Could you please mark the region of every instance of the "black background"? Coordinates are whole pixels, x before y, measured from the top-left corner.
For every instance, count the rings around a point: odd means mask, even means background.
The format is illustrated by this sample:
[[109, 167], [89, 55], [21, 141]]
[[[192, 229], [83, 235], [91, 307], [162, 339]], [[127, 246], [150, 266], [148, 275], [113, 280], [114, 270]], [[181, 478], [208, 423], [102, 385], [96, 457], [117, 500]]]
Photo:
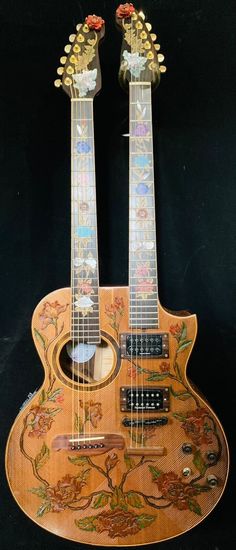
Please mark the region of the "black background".
[[[54, 88], [53, 83], [64, 47], [77, 22], [82, 22], [87, 14], [95, 12], [106, 19], [106, 39], [100, 50], [104, 88], [95, 101], [97, 188], [101, 285], [127, 285], [128, 183], [128, 142], [121, 134], [128, 132], [128, 98], [120, 88], [117, 79], [121, 42], [121, 37], [114, 25], [114, 13], [117, 3], [113, 1], [40, 0], [1, 0], [1, 83], [0, 87], [2, 128], [0, 154], [1, 158], [1, 264], [0, 277], [1, 299], [1, 433], [2, 449], [0, 510], [2, 518], [0, 534], [1, 548], [71, 550], [79, 545], [54, 536], [35, 525], [20, 511], [9, 492], [4, 473], [3, 455], [8, 432], [21, 404], [29, 393], [41, 385], [43, 372], [31, 340], [30, 323], [32, 312], [38, 301], [48, 292], [69, 284], [70, 242], [70, 102], [63, 92]], [[235, 345], [235, 272], [236, 264], [235, 245], [236, 223], [235, 218], [236, 110], [235, 106], [236, 0], [144, 0], [135, 6], [144, 10], [160, 40], [168, 69], [154, 98], [154, 126], [157, 203], [157, 221], [160, 299], [164, 306], [174, 309], [189, 309], [198, 314], [199, 334], [189, 367], [189, 375], [201, 388], [218, 414], [225, 428], [232, 452], [235, 417], [234, 375], [236, 354]], [[159, 545], [164, 550], [228, 550], [235, 539], [233, 493], [235, 478], [232, 467], [227, 490], [214, 512], [194, 530], [179, 538]]]

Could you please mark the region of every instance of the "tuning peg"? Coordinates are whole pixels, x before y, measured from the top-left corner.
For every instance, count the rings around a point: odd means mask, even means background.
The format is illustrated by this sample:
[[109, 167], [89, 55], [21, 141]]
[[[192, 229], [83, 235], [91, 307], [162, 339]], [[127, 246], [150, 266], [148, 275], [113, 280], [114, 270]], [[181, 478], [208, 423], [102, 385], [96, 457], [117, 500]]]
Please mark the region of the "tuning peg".
[[66, 63], [67, 59], [67, 57], [66, 56], [62, 56], [60, 59], [60, 63], [63, 65]]
[[154, 43], [157, 38], [157, 35], [155, 33], [151, 33], [151, 38], [153, 41]]
[[55, 87], [59, 88], [62, 84], [62, 81], [60, 79], [56, 79], [54, 82]]
[[146, 23], [147, 30], [150, 32], [152, 29], [152, 25], [150, 23]]
[[160, 66], [159, 69], [161, 73], [165, 73], [167, 70], [166, 66]]
[[140, 10], [139, 15], [144, 21], [145, 19], [145, 15], [142, 10], [141, 12]]
[[77, 24], [76, 29], [78, 31], [79, 31], [82, 25], [83, 24]]
[[62, 75], [64, 72], [64, 67], [58, 67], [57, 72], [58, 75]]
[[69, 44], [65, 46], [64, 51], [67, 53], [69, 53], [71, 49], [71, 45]]
[[159, 55], [158, 53], [158, 62], [160, 63], [164, 61], [164, 55], [160, 53]]
[[69, 36], [69, 40], [72, 44], [73, 43], [76, 37], [76, 34], [72, 34]]
[[156, 51], [159, 51], [160, 49], [160, 44], [154, 44], [154, 49], [155, 47]]

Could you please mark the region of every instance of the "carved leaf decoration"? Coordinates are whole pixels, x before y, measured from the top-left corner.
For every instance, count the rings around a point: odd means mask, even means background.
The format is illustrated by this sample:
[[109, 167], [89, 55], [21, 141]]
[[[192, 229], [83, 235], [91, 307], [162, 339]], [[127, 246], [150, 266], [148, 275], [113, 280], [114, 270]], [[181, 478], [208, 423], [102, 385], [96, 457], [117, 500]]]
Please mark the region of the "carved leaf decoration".
[[147, 514], [143, 514], [139, 516], [136, 516], [136, 520], [141, 530], [142, 529], [148, 527], [156, 518], [156, 516], [152, 516]]
[[174, 397], [182, 401], [184, 401], [192, 397], [191, 393], [190, 393], [186, 391], [181, 391], [175, 392], [175, 391], [171, 385], [170, 390], [171, 392]]
[[127, 510], [127, 505], [125, 501], [124, 495], [120, 488], [116, 486], [113, 493], [110, 505], [112, 510], [116, 508], [119, 508], [123, 510]]
[[169, 373], [163, 373], [153, 372], [147, 377], [147, 381], [161, 381], [169, 377]]
[[149, 469], [152, 475], [152, 481], [154, 481], [160, 477], [161, 476], [163, 472], [162, 471], [157, 469], [157, 468], [153, 466], [149, 466]]
[[195, 499], [190, 499], [192, 500], [188, 500], [188, 504], [189, 510], [195, 513], [200, 516], [202, 515], [202, 513], [201, 508], [199, 504]]
[[50, 456], [50, 451], [46, 444], [44, 442], [41, 449], [41, 451], [36, 455], [35, 460], [35, 468], [38, 470], [43, 467], [49, 458]]
[[91, 517], [86, 517], [82, 519], [78, 520], [75, 520], [75, 522], [76, 526], [83, 530], [91, 532], [94, 531], [96, 531], [96, 526], [94, 525], [94, 521], [96, 518], [96, 516], [89, 516]]
[[79, 72], [84, 70], [88, 68], [88, 66], [91, 62], [95, 56], [95, 52], [94, 47], [95, 43], [93, 40], [93, 45], [85, 45], [84, 50], [84, 51], [80, 56], [78, 59], [78, 61], [76, 64], [76, 72]]
[[48, 400], [51, 401], [55, 402], [57, 397], [62, 393], [62, 389], [60, 388], [57, 389], [51, 393], [48, 397]]
[[75, 465], [80, 465], [78, 466], [88, 463], [88, 461], [87, 457], [83, 456], [78, 456], [76, 457], [68, 457], [68, 459], [71, 463]]
[[129, 456], [125, 454], [124, 457], [124, 458], [126, 465], [127, 469], [130, 470], [135, 466], [135, 461]]
[[47, 402], [47, 394], [45, 390], [46, 389], [43, 389], [40, 395], [39, 400], [39, 405], [42, 405], [46, 400]]
[[186, 323], [183, 322], [182, 325], [182, 329], [180, 339], [180, 341], [182, 341], [186, 340], [187, 334], [187, 328]]
[[96, 509], [103, 507], [107, 505], [109, 501], [109, 495], [107, 493], [101, 492], [96, 498], [92, 507]]
[[37, 511], [37, 517], [41, 517], [45, 514], [44, 513], [52, 511], [51, 510], [51, 504], [48, 502], [44, 502]]
[[181, 422], [185, 422], [187, 420], [187, 416], [185, 414], [181, 413], [173, 413], [173, 417], [180, 421]]
[[43, 335], [35, 328], [34, 329], [34, 334], [36, 339], [40, 344], [43, 347], [44, 351], [47, 347], [48, 339]]
[[181, 352], [188, 347], [189, 347], [189, 346], [192, 342], [192, 340], [184, 340], [180, 346], [177, 351], [177, 354]]
[[33, 494], [35, 494], [39, 497], [43, 499], [45, 499], [47, 495], [46, 494], [46, 487], [44, 486], [39, 486], [41, 487], [33, 488], [29, 489], [29, 492]]
[[201, 475], [202, 476], [204, 476], [208, 467], [204, 460], [200, 449], [198, 449], [194, 454], [193, 463]]
[[132, 53], [136, 53], [136, 52], [140, 53], [144, 53], [145, 51], [144, 44], [142, 40], [143, 39], [138, 38], [137, 35], [136, 31], [133, 29], [132, 30], [128, 29], [127, 30], [124, 34], [124, 39], [129, 46], [131, 47], [132, 51]]
[[131, 491], [126, 494], [126, 498], [127, 504], [135, 508], [142, 508], [143, 506], [140, 496], [136, 493], [132, 491]]
[[77, 432], [81, 434], [82, 432], [83, 434], [84, 426], [84, 425], [80, 417], [76, 412], [75, 414], [75, 419], [74, 428], [75, 432]]

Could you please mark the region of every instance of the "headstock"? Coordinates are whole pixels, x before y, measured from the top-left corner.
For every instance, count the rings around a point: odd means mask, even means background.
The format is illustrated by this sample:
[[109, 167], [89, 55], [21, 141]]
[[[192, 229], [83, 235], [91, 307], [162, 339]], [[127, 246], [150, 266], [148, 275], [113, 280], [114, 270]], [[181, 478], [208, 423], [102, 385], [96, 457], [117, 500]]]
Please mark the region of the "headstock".
[[123, 40], [121, 56], [121, 61], [119, 73], [119, 78], [122, 86], [127, 87], [128, 82], [150, 82], [155, 87], [159, 85], [161, 73], [166, 72], [166, 67], [159, 64], [164, 60], [164, 56], [160, 53], [158, 53], [160, 49], [160, 45], [155, 43], [157, 36], [151, 32], [152, 27], [150, 23], [145, 23], [145, 16], [142, 12], [138, 12], [130, 2], [119, 6], [116, 11], [116, 22], [123, 33]]
[[65, 92], [69, 95], [71, 99], [82, 98], [94, 98], [101, 88], [101, 75], [98, 49], [99, 43], [104, 36], [105, 32], [105, 23], [103, 19], [95, 15], [89, 15], [83, 24], [78, 24], [76, 28], [78, 34], [71, 34], [69, 38], [70, 44], [66, 45], [64, 49], [67, 55], [62, 56], [60, 59], [62, 65], [56, 71], [63, 79], [57, 79], [54, 83], [56, 87], [62, 86]]

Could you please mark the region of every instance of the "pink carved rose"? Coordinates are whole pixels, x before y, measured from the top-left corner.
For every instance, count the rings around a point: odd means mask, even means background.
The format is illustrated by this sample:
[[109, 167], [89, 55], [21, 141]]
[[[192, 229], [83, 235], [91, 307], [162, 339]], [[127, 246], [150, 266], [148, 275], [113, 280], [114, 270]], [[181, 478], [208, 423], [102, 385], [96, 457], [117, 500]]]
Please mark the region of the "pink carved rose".
[[129, 18], [135, 11], [135, 9], [132, 3], [127, 3], [123, 4], [119, 4], [121, 5], [117, 8], [116, 13], [117, 18], [121, 19], [125, 18]]
[[103, 26], [105, 22], [100, 16], [97, 16], [93, 14], [94, 15], [88, 15], [90, 16], [86, 17], [85, 21], [91, 31], [92, 30], [100, 31]]
[[51, 324], [56, 325], [57, 320], [60, 314], [66, 311], [68, 304], [64, 305], [60, 305], [58, 301], [52, 302], [54, 303], [46, 302], [44, 303], [43, 308], [39, 316], [41, 323], [41, 328], [43, 329], [47, 328], [47, 326]]

